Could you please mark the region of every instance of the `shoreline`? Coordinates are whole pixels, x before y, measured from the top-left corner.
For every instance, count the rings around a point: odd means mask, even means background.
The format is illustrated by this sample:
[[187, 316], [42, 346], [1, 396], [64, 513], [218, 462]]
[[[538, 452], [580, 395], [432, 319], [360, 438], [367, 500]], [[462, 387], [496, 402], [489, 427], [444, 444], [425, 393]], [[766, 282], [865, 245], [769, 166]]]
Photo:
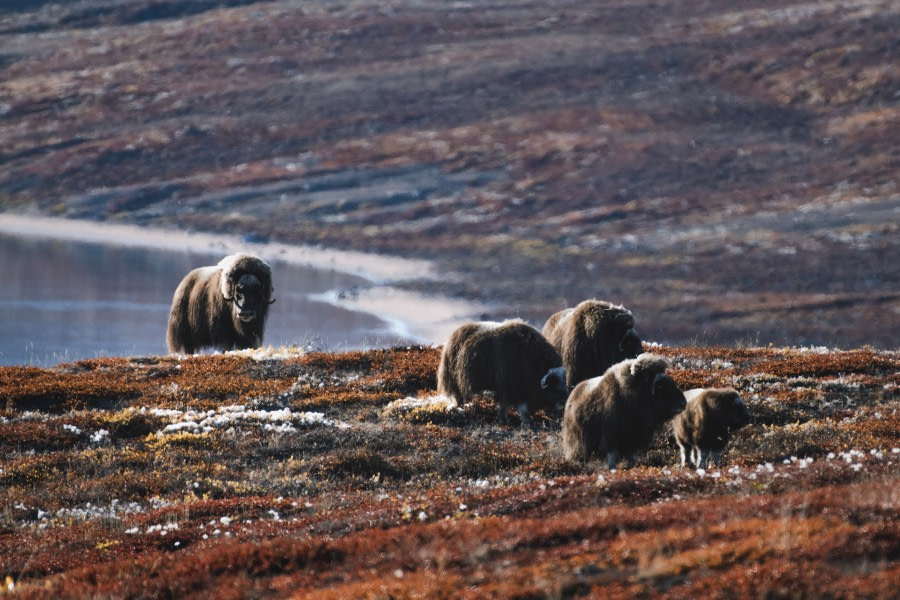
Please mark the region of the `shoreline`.
[[247, 252], [259, 255], [269, 262], [302, 266], [354, 275], [366, 280], [372, 284], [349, 297], [334, 290], [320, 295], [315, 299], [352, 311], [370, 314], [386, 322], [391, 330], [424, 344], [441, 344], [458, 325], [486, 311], [488, 307], [462, 300], [402, 290], [393, 286], [398, 283], [415, 279], [437, 279], [435, 266], [429, 261], [310, 246], [299, 246], [275, 242], [249, 242], [236, 235], [181, 231], [135, 225], [0, 213], [0, 234], [30, 238], [57, 239], [84, 243], [202, 254], [229, 254], [237, 252]]

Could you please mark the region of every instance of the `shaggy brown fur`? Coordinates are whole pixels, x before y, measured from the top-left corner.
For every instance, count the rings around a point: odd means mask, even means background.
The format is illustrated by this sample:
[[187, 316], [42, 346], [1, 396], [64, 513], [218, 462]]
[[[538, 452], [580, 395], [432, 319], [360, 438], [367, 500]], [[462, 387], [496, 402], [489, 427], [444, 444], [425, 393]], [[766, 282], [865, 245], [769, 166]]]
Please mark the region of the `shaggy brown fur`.
[[494, 391], [499, 413], [505, 415], [509, 406], [515, 406], [526, 423], [530, 413], [542, 409], [552, 409], [562, 405], [568, 394], [561, 358], [556, 351], [536, 329], [519, 320], [500, 323], [479, 322], [463, 325], [453, 332], [443, 349], [438, 372], [438, 392], [452, 397], [460, 404], [470, 401], [474, 395], [486, 391]]
[[614, 305], [608, 302], [595, 300], [585, 300], [575, 307], [565, 309], [552, 315], [543, 327], [542, 333], [561, 355], [567, 371], [568, 385], [572, 387], [587, 379], [601, 375], [611, 366], [623, 360], [637, 357], [642, 351], [641, 340], [633, 328], [635, 323], [632, 313], [623, 307]]
[[273, 290], [271, 270], [268, 264], [256, 256], [245, 254], [234, 254], [224, 258], [215, 266], [195, 268], [183, 279], [175, 291], [168, 321], [167, 344], [169, 351], [192, 354], [204, 347], [214, 347], [221, 350], [255, 348], [261, 345], [267, 316]]
[[737, 391], [731, 388], [712, 388], [710, 389], [693, 389], [684, 393], [688, 400], [686, 410], [674, 419], [673, 426], [676, 442], [679, 446], [682, 468], [687, 464], [687, 449], [690, 448], [691, 460], [697, 468], [707, 468], [711, 454], [714, 465], [719, 465], [724, 448], [730, 438], [732, 432], [748, 424], [751, 418], [746, 406]]
[[633, 466], [636, 454], [643, 451], [649, 446], [654, 434], [664, 423], [683, 410], [686, 403], [683, 393], [665, 372], [670, 365], [664, 358], [646, 352], [636, 358], [620, 362], [609, 369], [603, 376], [589, 379], [577, 385], [570, 395], [564, 413], [562, 438], [565, 457], [570, 460], [586, 462], [593, 457], [606, 457], [608, 469], [614, 468], [621, 457], [627, 458], [628, 466]]

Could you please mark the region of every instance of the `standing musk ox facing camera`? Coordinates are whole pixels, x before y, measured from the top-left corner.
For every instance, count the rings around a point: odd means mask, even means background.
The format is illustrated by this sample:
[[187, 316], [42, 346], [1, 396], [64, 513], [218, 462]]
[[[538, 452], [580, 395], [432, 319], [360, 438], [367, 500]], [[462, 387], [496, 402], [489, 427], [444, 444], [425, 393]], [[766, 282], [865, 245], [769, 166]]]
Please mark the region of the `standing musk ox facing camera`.
[[697, 468], [707, 468], [711, 456], [713, 464], [718, 466], [725, 446], [728, 442], [732, 432], [745, 426], [752, 420], [744, 402], [737, 391], [731, 388], [699, 388], [686, 391], [687, 405], [686, 410], [674, 419], [673, 426], [676, 442], [679, 447], [682, 467], [686, 467], [688, 447], [691, 460]]
[[637, 357], [642, 351], [642, 342], [634, 329], [635, 321], [631, 312], [623, 307], [614, 305], [608, 302], [595, 300], [585, 300], [573, 308], [568, 308], [551, 315], [544, 326], [542, 333], [561, 355], [567, 372], [569, 386], [573, 387], [584, 380], [601, 375], [611, 366], [623, 360]]
[[594, 457], [606, 459], [608, 468], [613, 469], [622, 457], [626, 458], [629, 467], [634, 465], [636, 454], [648, 448], [655, 433], [670, 419], [685, 409], [686, 403], [684, 395], [670, 376], [664, 373], [670, 365], [664, 358], [647, 352], [633, 359], [623, 361], [609, 368], [604, 375], [583, 381], [572, 390], [565, 408], [562, 435], [564, 453], [567, 460], [585, 462]]
[[466, 324], [454, 330], [443, 349], [437, 376], [439, 393], [453, 397], [459, 405], [469, 401], [483, 391], [494, 391], [499, 414], [504, 417], [509, 406], [516, 407], [524, 423], [528, 422], [530, 413], [543, 409], [552, 410], [562, 406], [568, 394], [561, 358], [557, 352], [537, 330], [520, 320], [510, 320], [502, 323], [480, 322]]
[[268, 264], [258, 257], [247, 254], [234, 254], [225, 257], [215, 266], [196, 268], [186, 275], [175, 291], [168, 321], [167, 344], [169, 351], [192, 354], [205, 347], [214, 347], [223, 351], [235, 349], [257, 348], [261, 345], [269, 306], [274, 302], [271, 270]]

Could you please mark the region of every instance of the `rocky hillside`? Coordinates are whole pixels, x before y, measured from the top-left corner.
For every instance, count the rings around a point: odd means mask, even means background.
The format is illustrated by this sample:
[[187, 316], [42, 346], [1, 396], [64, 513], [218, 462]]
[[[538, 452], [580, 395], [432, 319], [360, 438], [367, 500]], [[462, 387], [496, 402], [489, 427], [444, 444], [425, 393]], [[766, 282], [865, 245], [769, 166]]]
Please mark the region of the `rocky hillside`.
[[547, 415], [529, 428], [499, 422], [490, 397], [454, 410], [434, 394], [438, 349], [413, 347], [342, 354], [282, 354], [269, 350], [198, 357], [105, 358], [48, 368], [0, 367], [0, 579], [21, 598], [145, 597], [162, 598], [487, 598], [783, 597], [894, 598], [900, 570], [900, 356], [897, 352], [656, 347], [674, 363], [673, 376], [682, 387], [730, 385], [742, 392], [755, 421], [737, 433], [720, 466], [703, 471], [680, 468], [669, 432], [662, 433], [635, 469], [610, 472], [596, 463], [584, 467], [567, 463], [561, 456], [558, 421]]
[[815, 344], [895, 348], [900, 336], [898, 142], [900, 138], [900, 4], [891, 0], [822, 1], [774, 0], [640, 2], [635, 0], [534, 2], [382, 0], [45, 0], [5, 3], [0, 13], [0, 204], [1, 210], [242, 234], [268, 239], [432, 258], [463, 277], [419, 285], [435, 292], [493, 302], [496, 316], [518, 315], [535, 321], [589, 296], [610, 299], [633, 308], [645, 338], [672, 343]]

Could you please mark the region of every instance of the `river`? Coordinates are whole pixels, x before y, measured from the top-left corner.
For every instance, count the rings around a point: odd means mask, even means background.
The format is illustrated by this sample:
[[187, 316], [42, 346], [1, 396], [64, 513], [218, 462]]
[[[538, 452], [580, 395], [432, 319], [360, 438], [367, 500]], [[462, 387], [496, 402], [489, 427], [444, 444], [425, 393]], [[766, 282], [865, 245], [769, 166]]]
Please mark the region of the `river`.
[[[0, 233], [0, 365], [31, 365], [44, 366], [103, 356], [133, 356], [166, 354], [166, 325], [173, 292], [184, 275], [195, 267], [214, 264], [225, 254], [142, 247], [15, 235]], [[272, 265], [276, 302], [271, 308], [264, 343], [275, 347], [286, 346], [335, 351], [427, 341], [412, 335], [397, 318], [383, 318], [352, 305], [344, 307], [336, 300], [355, 297], [357, 290], [370, 288], [372, 282], [358, 275], [275, 260], [260, 253]]]

